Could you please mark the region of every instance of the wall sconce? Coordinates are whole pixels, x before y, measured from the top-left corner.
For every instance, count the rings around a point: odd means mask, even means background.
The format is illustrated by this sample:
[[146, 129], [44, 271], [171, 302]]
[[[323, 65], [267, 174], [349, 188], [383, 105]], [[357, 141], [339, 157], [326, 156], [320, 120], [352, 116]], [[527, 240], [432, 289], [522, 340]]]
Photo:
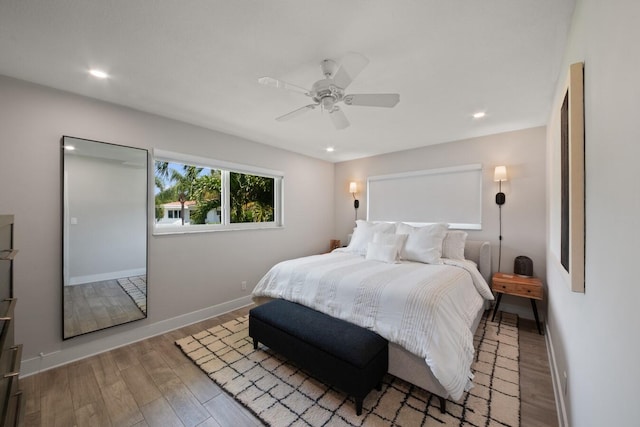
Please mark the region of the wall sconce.
[[496, 195], [495, 199], [497, 204], [502, 206], [505, 202], [505, 194], [501, 190], [501, 185], [502, 181], [507, 181], [507, 175], [506, 166], [496, 166], [494, 173], [494, 181], [499, 183], [499, 191]]
[[499, 208], [499, 246], [498, 267], [498, 271], [500, 271], [501, 265], [501, 257], [502, 235], [502, 225], [501, 210], [502, 206], [505, 202], [506, 198], [504, 194], [501, 189], [501, 185], [502, 181], [507, 181], [507, 173], [506, 166], [496, 166], [494, 172], [494, 181], [499, 183], [499, 191], [495, 197], [495, 201]]
[[350, 182], [349, 187], [349, 191], [352, 195], [354, 199], [355, 218], [357, 221], [357, 210], [359, 207], [359, 201], [356, 197], [357, 189], [357, 183], [355, 182]]

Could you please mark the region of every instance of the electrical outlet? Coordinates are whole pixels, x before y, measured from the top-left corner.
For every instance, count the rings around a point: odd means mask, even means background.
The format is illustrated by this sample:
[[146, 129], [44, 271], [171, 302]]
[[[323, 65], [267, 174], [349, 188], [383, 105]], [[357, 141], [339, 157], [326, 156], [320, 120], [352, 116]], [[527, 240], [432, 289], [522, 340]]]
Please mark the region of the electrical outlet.
[[248, 290], [247, 289], [247, 283], [246, 281], [242, 281], [241, 284], [241, 289], [244, 291]]

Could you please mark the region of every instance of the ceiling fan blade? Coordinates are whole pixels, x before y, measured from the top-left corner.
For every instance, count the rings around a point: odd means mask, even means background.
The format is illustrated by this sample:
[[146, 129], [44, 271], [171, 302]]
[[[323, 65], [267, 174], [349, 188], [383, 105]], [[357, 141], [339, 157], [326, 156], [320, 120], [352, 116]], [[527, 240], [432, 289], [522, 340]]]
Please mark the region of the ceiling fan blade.
[[329, 113], [331, 119], [336, 129], [340, 130], [346, 128], [350, 126], [350, 124], [347, 118], [344, 113], [339, 107], [335, 106]]
[[386, 107], [390, 108], [395, 106], [399, 102], [400, 94], [350, 94], [344, 96], [343, 100], [345, 104], [350, 105], [380, 107]]
[[349, 86], [354, 79], [356, 78], [369, 62], [369, 61], [364, 55], [350, 51], [341, 61], [340, 66], [333, 76], [333, 80], [335, 85], [343, 89]]
[[303, 107], [297, 109], [293, 111], [278, 117], [274, 120], [279, 121], [284, 121], [289, 120], [298, 116], [309, 110], [311, 110], [315, 109], [318, 105], [319, 104], [310, 104]]
[[306, 89], [296, 85], [280, 80], [270, 77], [262, 77], [258, 79], [259, 83], [270, 87], [298, 92], [308, 96], [310, 96], [310, 91]]

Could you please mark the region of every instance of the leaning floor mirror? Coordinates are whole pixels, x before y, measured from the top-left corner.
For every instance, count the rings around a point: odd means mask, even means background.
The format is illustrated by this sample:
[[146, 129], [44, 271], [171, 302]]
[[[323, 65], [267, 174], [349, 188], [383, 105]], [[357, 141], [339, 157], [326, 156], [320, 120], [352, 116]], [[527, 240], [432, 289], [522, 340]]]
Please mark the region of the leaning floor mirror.
[[63, 290], [63, 339], [146, 318], [147, 314], [147, 303], [148, 177], [148, 150], [65, 136], [62, 139], [62, 176]]

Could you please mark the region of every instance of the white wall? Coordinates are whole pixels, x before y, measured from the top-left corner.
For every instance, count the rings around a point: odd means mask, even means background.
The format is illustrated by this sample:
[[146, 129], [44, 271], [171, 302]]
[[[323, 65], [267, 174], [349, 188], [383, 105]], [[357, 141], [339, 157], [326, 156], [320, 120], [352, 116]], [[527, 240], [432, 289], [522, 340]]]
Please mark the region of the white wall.
[[[25, 372], [57, 364], [174, 327], [178, 323], [191, 322], [247, 302], [253, 285], [276, 261], [325, 251], [333, 234], [334, 168], [332, 164], [217, 132], [102, 102], [0, 76], [0, 180], [3, 184], [0, 196], [0, 213], [15, 213], [15, 245], [20, 251], [15, 261], [15, 293], [18, 300], [16, 312], [16, 342], [24, 344]], [[148, 149], [157, 148], [283, 171], [285, 175], [285, 225], [283, 229], [234, 231], [149, 237], [149, 317], [144, 320], [65, 341], [61, 341], [61, 237], [60, 138], [65, 135]], [[241, 281], [248, 281], [248, 290], [241, 291]], [[41, 352], [47, 354], [41, 362], [36, 356]]]
[[145, 167], [132, 167], [104, 159], [81, 156], [65, 153], [65, 166], [67, 173], [67, 186], [69, 218], [75, 218], [76, 222], [68, 225], [69, 242], [68, 265], [71, 284], [88, 283], [98, 277], [121, 278], [118, 272], [137, 271], [141, 274], [146, 273], [146, 228], [147, 206], [147, 176]]
[[[585, 61], [585, 109], [586, 237], [586, 293], [570, 293], [567, 277], [549, 247], [548, 272], [549, 302], [548, 339], [553, 349], [557, 387], [564, 404], [560, 411], [570, 426], [623, 426], [638, 425], [640, 418], [640, 406], [637, 399], [640, 380], [640, 317], [638, 311], [640, 288], [637, 274], [640, 207], [640, 169], [637, 162], [640, 157], [640, 58], [638, 54], [640, 1], [622, 1], [578, 0], [558, 86], [565, 81], [568, 64]], [[557, 171], [548, 170], [548, 191], [550, 198], [559, 198]], [[557, 241], [558, 229], [548, 229], [548, 242]], [[559, 149], [548, 140], [548, 155]], [[568, 378], [567, 386], [562, 376], [565, 371]]]
[[[545, 127], [524, 130], [493, 135], [404, 151], [336, 164], [335, 180], [336, 238], [346, 242], [346, 237], [354, 228], [354, 216], [353, 199], [348, 190], [350, 181], [356, 181], [362, 191], [357, 195], [360, 201], [358, 219], [366, 219], [366, 179], [371, 176], [479, 163], [483, 164], [482, 231], [469, 231], [469, 239], [490, 240], [493, 246], [493, 270], [497, 271], [499, 225], [498, 208], [495, 202], [495, 195], [498, 191], [498, 183], [493, 182], [494, 166], [507, 165], [509, 181], [503, 183], [502, 188], [507, 198], [502, 208], [503, 226], [502, 231], [503, 239], [501, 271], [512, 272], [514, 258], [519, 255], [529, 256], [534, 262], [534, 274], [544, 279], [546, 275], [545, 246]], [[502, 299], [501, 308], [527, 318], [533, 318], [530, 303], [519, 298], [507, 296]], [[421, 194], [413, 194], [418, 199]]]

